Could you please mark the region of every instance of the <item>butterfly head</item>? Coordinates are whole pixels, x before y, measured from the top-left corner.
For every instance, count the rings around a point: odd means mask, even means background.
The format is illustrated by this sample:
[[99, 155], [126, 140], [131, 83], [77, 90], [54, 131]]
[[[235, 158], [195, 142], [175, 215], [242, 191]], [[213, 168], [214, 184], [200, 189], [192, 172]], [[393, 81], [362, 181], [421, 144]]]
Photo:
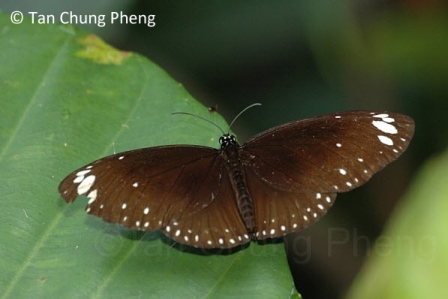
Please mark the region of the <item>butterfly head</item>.
[[235, 136], [230, 134], [225, 134], [221, 136], [219, 140], [221, 147], [221, 149], [223, 149], [227, 147], [227, 146], [231, 144], [236, 145], [238, 145], [237, 141]]

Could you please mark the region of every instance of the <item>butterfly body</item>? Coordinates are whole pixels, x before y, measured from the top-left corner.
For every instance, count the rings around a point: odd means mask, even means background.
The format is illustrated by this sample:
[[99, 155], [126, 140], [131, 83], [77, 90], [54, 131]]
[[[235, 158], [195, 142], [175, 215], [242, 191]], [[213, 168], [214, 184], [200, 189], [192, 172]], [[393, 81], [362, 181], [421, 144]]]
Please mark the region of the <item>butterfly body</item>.
[[353, 111], [324, 115], [280, 125], [255, 136], [240, 146], [233, 135], [224, 134], [220, 139], [221, 149], [216, 149], [202, 146], [182, 145], [151, 147], [121, 153], [100, 159], [73, 172], [64, 179], [59, 186], [60, 195], [68, 202], [73, 202], [80, 194], [88, 197], [87, 212], [113, 223], [119, 223], [129, 228], [149, 231], [159, 229], [177, 242], [201, 248], [230, 248], [256, 240], [279, 237], [303, 229], [318, 220], [332, 205], [338, 192], [347, 192], [367, 182], [371, 176], [399, 157], [406, 149], [414, 133], [414, 122], [410, 117], [397, 113], [362, 111]]
[[240, 214], [241, 215], [248, 233], [252, 236], [255, 231], [255, 219], [253, 203], [246, 185], [243, 166], [239, 157], [239, 149], [240, 147], [236, 141], [235, 136], [227, 134], [220, 137], [221, 150], [224, 155], [223, 159], [225, 163], [230, 180], [232, 184], [232, 188]]

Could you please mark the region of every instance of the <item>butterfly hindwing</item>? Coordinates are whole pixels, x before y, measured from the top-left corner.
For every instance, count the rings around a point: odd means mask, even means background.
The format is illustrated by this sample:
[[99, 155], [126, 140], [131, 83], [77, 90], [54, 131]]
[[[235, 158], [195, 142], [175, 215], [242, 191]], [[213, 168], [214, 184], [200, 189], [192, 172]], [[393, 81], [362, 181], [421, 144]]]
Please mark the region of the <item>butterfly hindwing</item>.
[[250, 168], [246, 168], [246, 180], [249, 191], [253, 199], [257, 231], [255, 234], [256, 239], [261, 240], [268, 238], [280, 237], [292, 232], [298, 231], [312, 224], [322, 217], [332, 205], [336, 197], [336, 193], [301, 192], [280, 190], [266, 183], [257, 175], [250, 170]]

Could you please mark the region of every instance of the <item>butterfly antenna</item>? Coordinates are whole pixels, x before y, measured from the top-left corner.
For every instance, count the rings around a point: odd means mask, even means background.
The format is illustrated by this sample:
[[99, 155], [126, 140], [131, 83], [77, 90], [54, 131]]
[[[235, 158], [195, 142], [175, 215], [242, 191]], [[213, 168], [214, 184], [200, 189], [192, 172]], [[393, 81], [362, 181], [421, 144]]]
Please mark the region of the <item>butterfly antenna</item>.
[[197, 115], [186, 112], [173, 112], [172, 115], [178, 114], [187, 115], [191, 116], [196, 117], [205, 121], [213, 125], [219, 129], [222, 133], [224, 135], [225, 133], [218, 125], [209, 120]]
[[229, 126], [229, 132], [230, 130], [230, 129], [234, 123], [238, 118], [239, 116], [249, 109], [256, 106], [260, 106], [263, 104], [259, 103], [256, 103], [252, 104], [243, 109], [232, 121]]

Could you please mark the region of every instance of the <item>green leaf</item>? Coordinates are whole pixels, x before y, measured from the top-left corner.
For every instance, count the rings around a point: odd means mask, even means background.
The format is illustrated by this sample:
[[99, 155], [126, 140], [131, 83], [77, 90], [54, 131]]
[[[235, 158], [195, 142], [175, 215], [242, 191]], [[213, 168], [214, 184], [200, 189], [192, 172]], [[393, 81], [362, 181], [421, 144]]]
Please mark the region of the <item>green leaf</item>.
[[176, 111], [190, 112], [211, 120], [226, 130], [228, 124], [216, 113], [209, 113], [206, 108], [191, 97], [183, 87], [157, 66], [142, 56], [113, 49], [95, 36], [71, 26], [30, 24], [29, 19], [19, 25], [12, 25], [8, 15], [0, 15], [0, 94], [1, 98], [0, 127], [0, 187], [1, 201], [0, 242], [0, 298], [127, 298], [134, 297], [157, 298], [297, 298], [282, 244], [260, 245], [253, 243], [247, 249], [231, 254], [201, 254], [185, 251], [169, 244], [158, 232], [146, 233], [132, 231], [119, 226], [106, 223], [84, 212], [86, 198], [80, 198], [73, 204], [66, 204], [57, 192], [58, 183], [71, 171], [96, 159], [116, 152], [155, 145], [184, 143], [217, 146], [220, 133], [217, 128], [201, 120], [183, 115], [170, 115]]
[[448, 287], [446, 283], [448, 264], [448, 241], [447, 234], [448, 220], [447, 216], [448, 206], [448, 153], [428, 160], [413, 184], [411, 189], [402, 201], [384, 234], [378, 238], [371, 256], [355, 283], [348, 297], [353, 299], [362, 298], [368, 299], [373, 298], [393, 299], [398, 298], [414, 299], [421, 298], [445, 298], [448, 291]]

